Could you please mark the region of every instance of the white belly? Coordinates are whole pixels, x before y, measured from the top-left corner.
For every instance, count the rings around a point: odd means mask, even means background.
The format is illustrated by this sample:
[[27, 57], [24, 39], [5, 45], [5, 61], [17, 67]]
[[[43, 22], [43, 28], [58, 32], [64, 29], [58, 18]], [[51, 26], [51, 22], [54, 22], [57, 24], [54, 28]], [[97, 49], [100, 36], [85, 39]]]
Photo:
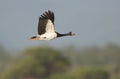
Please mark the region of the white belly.
[[58, 35], [54, 32], [52, 33], [47, 33], [40, 35], [40, 40], [51, 40], [56, 38], [57, 36]]

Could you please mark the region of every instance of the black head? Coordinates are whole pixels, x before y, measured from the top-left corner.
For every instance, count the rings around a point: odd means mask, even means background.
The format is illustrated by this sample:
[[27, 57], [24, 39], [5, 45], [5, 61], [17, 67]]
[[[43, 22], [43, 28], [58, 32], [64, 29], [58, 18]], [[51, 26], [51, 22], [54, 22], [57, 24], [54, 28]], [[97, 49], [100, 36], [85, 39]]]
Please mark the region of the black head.
[[72, 32], [69, 32], [70, 37], [71, 36], [74, 36], [76, 34]]

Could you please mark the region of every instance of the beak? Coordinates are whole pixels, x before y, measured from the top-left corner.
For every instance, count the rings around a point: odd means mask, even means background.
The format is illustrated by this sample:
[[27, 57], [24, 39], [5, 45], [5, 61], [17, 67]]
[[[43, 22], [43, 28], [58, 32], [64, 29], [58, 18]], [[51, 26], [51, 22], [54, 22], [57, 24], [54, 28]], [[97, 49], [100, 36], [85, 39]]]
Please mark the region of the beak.
[[71, 35], [74, 36], [76, 34], [74, 33]]

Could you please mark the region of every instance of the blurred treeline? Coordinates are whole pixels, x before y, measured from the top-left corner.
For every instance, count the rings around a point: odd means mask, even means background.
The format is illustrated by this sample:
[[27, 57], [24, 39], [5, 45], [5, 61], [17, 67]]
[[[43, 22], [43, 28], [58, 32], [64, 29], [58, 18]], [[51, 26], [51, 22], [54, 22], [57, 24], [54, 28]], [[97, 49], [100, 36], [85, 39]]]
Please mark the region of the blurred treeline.
[[87, 47], [81, 48], [76, 48], [73, 46], [66, 47], [61, 49], [58, 49], [47, 46], [43, 46], [29, 47], [20, 51], [18, 51], [15, 53], [9, 52], [5, 50], [1, 45], [0, 48], [0, 79], [120, 79], [120, 46], [115, 44], [108, 44], [104, 46]]

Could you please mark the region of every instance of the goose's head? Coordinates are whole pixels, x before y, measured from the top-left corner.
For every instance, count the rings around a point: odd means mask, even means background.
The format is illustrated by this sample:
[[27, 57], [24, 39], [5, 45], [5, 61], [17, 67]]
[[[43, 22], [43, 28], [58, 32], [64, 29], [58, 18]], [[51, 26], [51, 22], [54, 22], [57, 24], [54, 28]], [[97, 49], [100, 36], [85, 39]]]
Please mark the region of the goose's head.
[[72, 32], [69, 32], [70, 37], [71, 36], [74, 36], [76, 34]]

